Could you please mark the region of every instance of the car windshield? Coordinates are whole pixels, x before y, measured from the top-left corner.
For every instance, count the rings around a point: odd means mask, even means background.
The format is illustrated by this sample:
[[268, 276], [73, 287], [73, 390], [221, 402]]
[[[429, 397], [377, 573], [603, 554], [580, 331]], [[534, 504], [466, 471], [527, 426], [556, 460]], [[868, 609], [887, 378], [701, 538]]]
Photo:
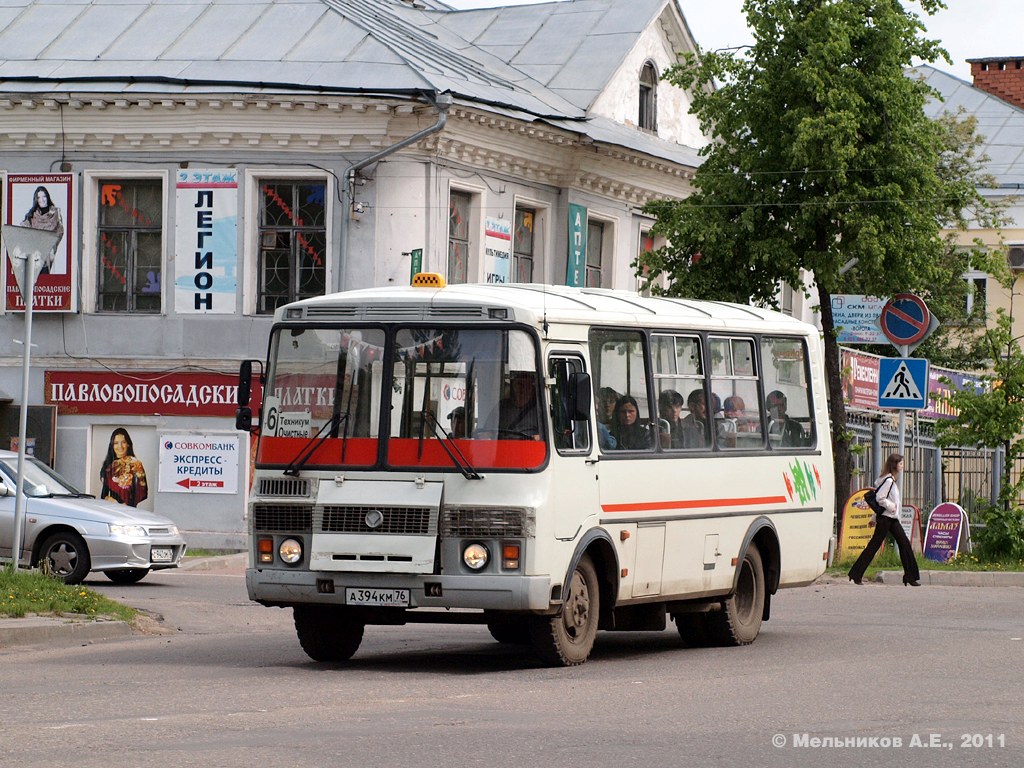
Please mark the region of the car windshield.
[[[24, 492], [27, 497], [40, 497], [58, 495], [80, 496], [84, 494], [73, 486], [42, 462], [32, 457], [26, 457], [24, 468]], [[18, 474], [16, 457], [11, 459], [0, 459], [0, 468], [12, 489], [16, 486]]]

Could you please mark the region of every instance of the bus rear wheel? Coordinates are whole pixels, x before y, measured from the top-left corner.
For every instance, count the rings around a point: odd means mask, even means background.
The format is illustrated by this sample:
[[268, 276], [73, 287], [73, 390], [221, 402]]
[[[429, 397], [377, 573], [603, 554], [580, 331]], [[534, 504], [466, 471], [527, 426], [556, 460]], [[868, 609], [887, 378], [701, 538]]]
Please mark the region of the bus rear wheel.
[[365, 624], [350, 619], [343, 608], [332, 606], [310, 605], [296, 605], [293, 609], [293, 617], [298, 639], [303, 650], [312, 660], [320, 662], [343, 662], [349, 660], [359, 648], [363, 636]]
[[583, 555], [575, 568], [568, 584], [560, 614], [552, 617], [538, 617], [532, 623], [530, 629], [531, 644], [535, 653], [545, 664], [553, 666], [573, 666], [585, 663], [594, 645], [598, 626], [600, 609], [598, 577], [589, 556]]
[[723, 646], [735, 646], [748, 645], [755, 640], [761, 627], [765, 598], [765, 578], [763, 564], [757, 547], [752, 544], [747, 550], [739, 566], [739, 575], [735, 591], [722, 605], [722, 610], [707, 614], [707, 628], [717, 644]]

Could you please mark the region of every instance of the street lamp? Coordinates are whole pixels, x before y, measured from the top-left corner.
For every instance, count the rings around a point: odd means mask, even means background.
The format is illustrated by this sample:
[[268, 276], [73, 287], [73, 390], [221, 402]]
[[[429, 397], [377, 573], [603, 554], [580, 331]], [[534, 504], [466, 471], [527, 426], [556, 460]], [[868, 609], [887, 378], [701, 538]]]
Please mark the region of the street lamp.
[[25, 324], [23, 366], [23, 379], [19, 431], [17, 474], [14, 527], [12, 543], [12, 570], [17, 570], [21, 557], [24, 508], [24, 468], [26, 451], [32, 316], [34, 288], [43, 263], [43, 254], [49, 254], [56, 248], [61, 236], [54, 232], [13, 225], [2, 225], [2, 235], [25, 306]]

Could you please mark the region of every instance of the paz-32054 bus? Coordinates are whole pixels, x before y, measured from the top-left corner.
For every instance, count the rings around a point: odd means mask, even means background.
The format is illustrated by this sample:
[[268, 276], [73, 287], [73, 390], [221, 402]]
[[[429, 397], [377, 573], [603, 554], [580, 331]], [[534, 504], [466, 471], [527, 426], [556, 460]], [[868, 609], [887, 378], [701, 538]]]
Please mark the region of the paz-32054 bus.
[[[356, 653], [368, 625], [432, 622], [485, 624], [496, 641], [528, 645], [545, 664], [573, 666], [588, 659], [598, 630], [664, 630], [670, 616], [685, 645], [744, 645], [756, 639], [777, 589], [810, 584], [822, 573], [834, 547], [833, 477], [821, 345], [817, 329], [784, 315], [748, 306], [640, 296], [629, 292], [534, 285], [446, 285], [439, 275], [420, 275], [411, 286], [361, 290], [303, 300], [276, 310], [267, 359], [249, 511], [250, 559], [246, 577], [250, 598], [267, 606], [292, 607], [300, 646], [314, 660], [340, 662]], [[251, 363], [242, 364], [239, 427], [250, 428]]]

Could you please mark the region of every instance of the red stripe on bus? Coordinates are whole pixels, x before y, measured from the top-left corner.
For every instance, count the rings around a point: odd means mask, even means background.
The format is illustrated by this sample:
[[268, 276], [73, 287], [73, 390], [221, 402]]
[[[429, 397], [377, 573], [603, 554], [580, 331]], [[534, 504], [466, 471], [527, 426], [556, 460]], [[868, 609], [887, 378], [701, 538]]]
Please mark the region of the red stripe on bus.
[[756, 505], [786, 503], [786, 496], [773, 496], [727, 499], [703, 499], [617, 504], [608, 504], [602, 505], [602, 510], [607, 513], [622, 512], [642, 512], [647, 511], [717, 507], [758, 506]]

